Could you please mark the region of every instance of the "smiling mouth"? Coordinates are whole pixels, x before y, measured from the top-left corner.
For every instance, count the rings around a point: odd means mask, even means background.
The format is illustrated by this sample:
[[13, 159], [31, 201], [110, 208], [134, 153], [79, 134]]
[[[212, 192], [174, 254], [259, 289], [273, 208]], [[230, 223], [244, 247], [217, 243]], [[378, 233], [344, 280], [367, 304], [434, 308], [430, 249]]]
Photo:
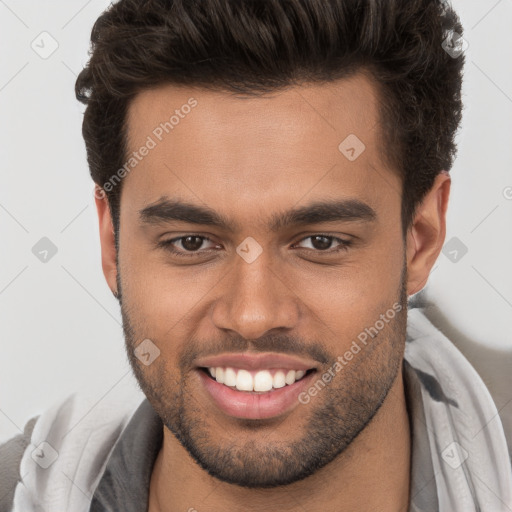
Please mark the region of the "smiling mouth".
[[293, 370], [276, 368], [259, 370], [248, 370], [231, 367], [220, 367], [201, 367], [198, 369], [205, 373], [208, 377], [216, 382], [234, 390], [249, 393], [268, 393], [285, 387], [290, 386], [303, 379], [308, 375], [317, 371], [313, 368], [306, 370]]

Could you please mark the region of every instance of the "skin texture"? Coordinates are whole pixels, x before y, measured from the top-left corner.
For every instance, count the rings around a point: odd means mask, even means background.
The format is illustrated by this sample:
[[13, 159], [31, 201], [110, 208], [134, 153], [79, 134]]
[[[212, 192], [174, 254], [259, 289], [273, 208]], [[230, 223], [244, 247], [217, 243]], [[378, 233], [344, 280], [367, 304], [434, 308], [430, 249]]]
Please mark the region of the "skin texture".
[[[300, 86], [264, 97], [242, 98], [231, 94], [168, 85], [139, 93], [131, 104], [128, 117], [130, 151], [140, 148], [158, 125], [193, 97], [198, 104], [152, 149], [124, 179], [121, 201], [119, 252], [117, 261], [112, 224], [106, 198], [96, 197], [102, 249], [102, 265], [109, 287], [119, 295], [128, 356], [143, 391], [164, 421], [164, 441], [151, 478], [149, 510], [167, 512], [182, 510], [235, 511], [293, 510], [324, 511], [407, 511], [410, 480], [410, 431], [402, 378], [407, 296], [422, 289], [443, 244], [451, 178], [443, 171], [417, 212], [404, 244], [400, 222], [401, 182], [395, 172], [384, 165], [378, 150], [378, 97], [373, 85], [363, 74], [328, 84]], [[194, 363], [196, 357], [231, 352], [293, 353], [316, 361], [320, 375], [350, 348], [352, 341], [398, 303], [403, 307], [319, 394], [274, 419], [246, 421], [230, 417], [217, 408], [201, 386]], [[377, 213], [374, 221], [344, 220], [284, 227], [274, 232], [266, 227], [273, 215], [318, 201], [348, 199], [362, 200]], [[237, 226], [233, 231], [183, 222], [140, 223], [139, 211], [165, 197], [209, 207]], [[178, 257], [158, 242], [191, 235], [207, 237], [191, 257]], [[160, 349], [160, 356], [147, 367], [134, 356], [133, 349], [147, 337]], [[337, 147], [350, 134], [356, 134], [367, 148], [355, 161], [349, 161]], [[263, 252], [249, 264], [235, 250], [248, 237], [256, 239]], [[338, 238], [353, 241], [347, 249], [336, 252]], [[175, 250], [192, 252], [181, 239], [174, 244]], [[311, 237], [319, 234], [334, 237], [315, 244]]]

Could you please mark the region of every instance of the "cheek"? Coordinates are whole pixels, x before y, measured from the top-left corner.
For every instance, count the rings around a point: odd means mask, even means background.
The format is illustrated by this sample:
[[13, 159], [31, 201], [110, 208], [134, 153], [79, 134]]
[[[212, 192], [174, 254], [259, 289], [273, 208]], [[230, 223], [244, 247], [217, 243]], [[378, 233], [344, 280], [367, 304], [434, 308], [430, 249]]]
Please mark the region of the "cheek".
[[122, 285], [123, 303], [139, 328], [151, 332], [153, 336], [167, 339], [182, 333], [189, 318], [202, 308], [203, 301], [213, 290], [223, 275], [216, 269], [197, 266], [189, 266], [175, 267], [170, 264], [163, 251], [149, 250], [141, 245], [137, 248], [128, 246], [120, 259], [120, 266]]
[[393, 309], [393, 305], [400, 302], [401, 281], [403, 265], [403, 257], [400, 243], [392, 244], [388, 240], [358, 253], [356, 257], [348, 259], [345, 264], [336, 267], [319, 270], [300, 281], [300, 286], [296, 280], [295, 288], [302, 299], [315, 314], [319, 321], [320, 328], [330, 340], [335, 334], [337, 338], [336, 343], [349, 343], [367, 328], [374, 325], [382, 315]]

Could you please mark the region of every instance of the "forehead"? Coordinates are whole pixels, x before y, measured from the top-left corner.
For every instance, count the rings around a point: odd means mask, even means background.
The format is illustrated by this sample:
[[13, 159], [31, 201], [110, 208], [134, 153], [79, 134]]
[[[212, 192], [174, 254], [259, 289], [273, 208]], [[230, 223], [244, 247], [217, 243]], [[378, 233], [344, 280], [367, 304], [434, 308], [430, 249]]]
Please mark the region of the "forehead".
[[350, 78], [324, 84], [298, 86], [263, 96], [245, 97], [231, 93], [182, 86], [166, 85], [139, 93], [130, 104], [127, 119], [129, 153], [151, 146], [125, 178], [122, 198], [129, 197], [124, 206], [138, 209], [165, 196], [179, 197], [226, 211], [235, 207], [253, 217], [278, 204], [292, 205], [312, 199], [356, 197], [373, 204], [376, 208], [392, 194], [400, 196], [398, 179], [393, 171], [385, 167], [379, 152], [379, 101], [375, 87], [365, 75], [359, 74]]

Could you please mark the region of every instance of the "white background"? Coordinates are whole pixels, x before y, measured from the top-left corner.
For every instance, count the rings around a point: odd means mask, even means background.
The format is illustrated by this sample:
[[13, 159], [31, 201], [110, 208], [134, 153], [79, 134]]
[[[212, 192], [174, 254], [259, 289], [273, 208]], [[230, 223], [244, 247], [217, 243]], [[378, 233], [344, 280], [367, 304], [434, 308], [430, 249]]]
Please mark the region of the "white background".
[[[103, 0], [73, 1], [0, 0], [0, 45], [3, 54], [0, 69], [0, 232], [2, 242], [0, 276], [0, 442], [20, 432], [28, 419], [75, 391], [88, 395], [93, 405], [107, 395], [119, 394], [120, 399], [138, 392], [126, 358], [118, 304], [106, 284], [101, 269], [97, 220], [81, 131], [83, 106], [74, 99], [75, 78], [86, 62], [91, 26], [109, 2]], [[447, 241], [456, 236], [469, 250], [456, 264], [442, 253], [435, 266], [425, 294], [436, 305], [430, 309], [431, 319], [443, 328], [456, 345], [465, 349], [477, 369], [496, 364], [512, 366], [512, 123], [512, 2], [508, 0], [462, 1], [452, 2], [461, 17], [467, 39], [463, 126], [458, 136], [459, 154], [452, 173], [452, 191], [449, 209]], [[58, 42], [58, 49], [45, 60], [30, 47], [44, 30]], [[37, 260], [31, 249], [42, 237], [47, 237], [57, 246], [58, 252], [47, 264]], [[505, 399], [499, 406], [512, 407]]]

